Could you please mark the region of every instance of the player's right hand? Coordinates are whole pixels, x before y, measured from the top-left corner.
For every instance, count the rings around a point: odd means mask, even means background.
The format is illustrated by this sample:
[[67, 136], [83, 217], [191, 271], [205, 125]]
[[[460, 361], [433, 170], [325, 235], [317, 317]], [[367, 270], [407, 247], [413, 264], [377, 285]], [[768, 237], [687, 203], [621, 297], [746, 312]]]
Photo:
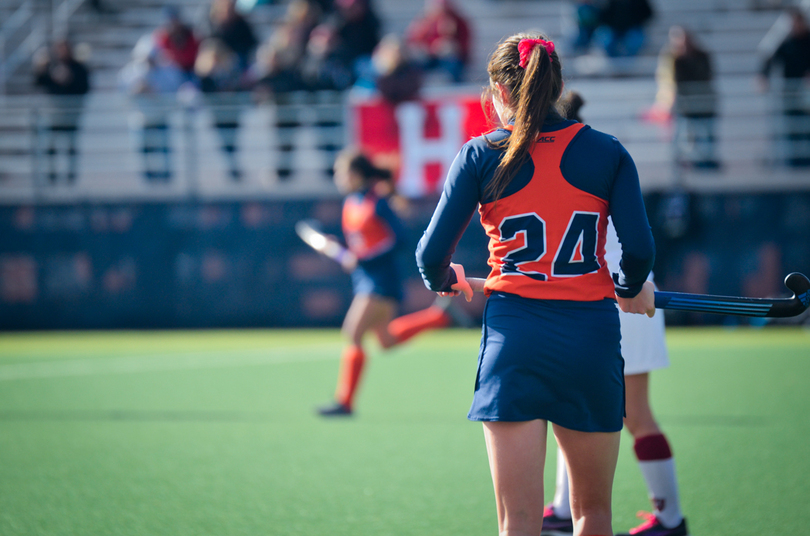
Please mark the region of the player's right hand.
[[463, 266], [459, 264], [451, 263], [450, 266], [454, 271], [458, 280], [457, 283], [451, 286], [452, 289], [461, 293], [464, 294], [465, 298], [468, 302], [471, 302], [473, 297], [473, 290], [467, 279], [466, 281], [465, 272]]

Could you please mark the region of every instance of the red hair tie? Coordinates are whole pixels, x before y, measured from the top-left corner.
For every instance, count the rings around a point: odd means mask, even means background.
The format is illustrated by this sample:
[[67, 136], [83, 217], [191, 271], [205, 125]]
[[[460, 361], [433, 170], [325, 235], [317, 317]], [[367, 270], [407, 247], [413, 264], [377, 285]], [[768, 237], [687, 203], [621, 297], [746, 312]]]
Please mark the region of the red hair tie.
[[521, 39], [518, 44], [518, 49], [520, 57], [519, 64], [520, 67], [525, 69], [528, 63], [530, 54], [537, 45], [543, 46], [546, 50], [549, 56], [549, 60], [553, 61], [551, 54], [555, 51], [555, 46], [553, 42], [540, 39]]

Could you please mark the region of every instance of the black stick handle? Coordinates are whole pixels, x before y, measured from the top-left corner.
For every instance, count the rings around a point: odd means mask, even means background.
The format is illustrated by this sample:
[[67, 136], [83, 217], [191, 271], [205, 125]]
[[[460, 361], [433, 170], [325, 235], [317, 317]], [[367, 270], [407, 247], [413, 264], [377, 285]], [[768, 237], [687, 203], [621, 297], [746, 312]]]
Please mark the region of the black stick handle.
[[792, 298], [777, 299], [717, 296], [659, 291], [655, 293], [655, 308], [731, 315], [757, 317], [789, 317], [796, 316], [804, 312], [810, 305], [810, 280], [801, 273], [795, 272], [788, 275], [785, 280], [785, 286], [795, 294]]

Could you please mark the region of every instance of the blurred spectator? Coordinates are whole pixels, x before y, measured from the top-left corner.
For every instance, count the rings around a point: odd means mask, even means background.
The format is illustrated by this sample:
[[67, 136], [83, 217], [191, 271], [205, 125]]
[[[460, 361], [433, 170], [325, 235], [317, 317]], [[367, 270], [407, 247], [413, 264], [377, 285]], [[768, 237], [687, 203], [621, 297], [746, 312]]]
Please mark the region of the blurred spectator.
[[[275, 103], [283, 105], [276, 108], [273, 127], [275, 134], [271, 150], [277, 154], [275, 176], [282, 181], [290, 177], [295, 166], [295, 135], [301, 124], [297, 106], [283, 106], [289, 103], [288, 93], [309, 89], [331, 89], [334, 84], [327, 81], [333, 77], [324, 73], [331, 70], [325, 66], [332, 61], [324, 57], [324, 35], [333, 35], [320, 29], [314, 32], [322, 15], [321, 3], [308, 0], [293, 0], [288, 6], [285, 19], [257, 53], [257, 60], [250, 74], [255, 86], [254, 94], [258, 101], [272, 99]], [[351, 79], [350, 69], [337, 63], [338, 79], [346, 78]], [[310, 51], [310, 37], [313, 33], [317, 34]], [[306, 71], [306, 80], [311, 86], [305, 84], [303, 71]], [[339, 86], [347, 82], [338, 82]]]
[[808, 86], [807, 82], [810, 77], [810, 28], [804, 15], [799, 8], [790, 8], [788, 12], [790, 19], [790, 31], [774, 51], [763, 62], [759, 79], [762, 90], [766, 90], [769, 86], [768, 77], [772, 68], [777, 64], [781, 64], [781, 72], [783, 79], [781, 99], [784, 124], [784, 137], [786, 145], [787, 163], [791, 166], [810, 166], [810, 110], [807, 103]]
[[179, 9], [172, 6], [166, 6], [163, 11], [165, 20], [164, 24], [154, 31], [154, 41], [156, 45], [162, 52], [165, 58], [173, 63], [188, 75], [193, 74], [194, 65], [199, 47], [199, 42], [192, 29], [181, 20]]
[[321, 11], [322, 15], [328, 15], [335, 11], [335, 0], [310, 0], [310, 2], [316, 5]]
[[259, 47], [256, 57], [256, 62], [248, 72], [249, 85], [253, 86], [255, 96], [258, 101], [264, 101], [269, 100], [278, 95], [294, 91], [303, 90], [304, 86], [297, 68], [299, 63], [295, 55], [290, 54], [284, 46], [273, 42], [269, 42]]
[[264, 100], [272, 95], [303, 89], [304, 87], [298, 71], [305, 55], [308, 41], [313, 29], [317, 26], [321, 12], [317, 4], [308, 0], [293, 0], [288, 6], [285, 19], [258, 50], [255, 64], [251, 67], [249, 76], [255, 85], [258, 98]]
[[674, 60], [669, 39], [658, 55], [658, 60], [655, 75], [657, 90], [654, 103], [649, 110], [645, 111], [642, 117], [645, 121], [656, 123], [669, 123], [671, 120], [674, 106], [676, 89], [675, 85], [674, 64]]
[[574, 3], [574, 10], [576, 22], [576, 33], [573, 39], [573, 50], [575, 54], [585, 53], [589, 50], [595, 31], [599, 27], [601, 14], [600, 5], [596, 0], [576, 0]]
[[[275, 174], [279, 180], [287, 180], [295, 167], [295, 142], [296, 134], [301, 125], [298, 106], [283, 106], [290, 103], [289, 93], [303, 90], [340, 89], [351, 80], [351, 71], [338, 47], [335, 28], [317, 28], [323, 11], [318, 3], [307, 0], [294, 0], [289, 4], [284, 22], [274, 32], [266, 44], [259, 49], [257, 61], [250, 75], [255, 82], [255, 94], [259, 100], [273, 99], [275, 103], [283, 105], [276, 108], [273, 127], [275, 134], [271, 150], [277, 154]], [[319, 141], [322, 134], [319, 129], [316, 134]]]
[[203, 42], [195, 66], [195, 72], [200, 81], [200, 86], [213, 115], [214, 125], [219, 135], [227, 162], [229, 174], [233, 181], [241, 180], [242, 174], [237, 162], [237, 137], [241, 110], [245, 104], [242, 92], [245, 88], [243, 75], [238, 56], [224, 42], [217, 39], [210, 39]]
[[470, 30], [468, 22], [459, 13], [451, 0], [425, 0], [425, 12], [418, 18], [412, 22], [407, 31], [407, 41], [417, 56], [425, 70], [439, 70], [448, 73], [454, 82], [459, 82], [463, 80], [465, 69], [469, 61], [470, 53]]
[[[283, 105], [287, 103], [286, 95], [291, 92], [304, 90], [305, 86], [298, 71], [297, 55], [290, 53], [286, 46], [286, 40], [272, 40], [259, 48], [256, 63], [248, 73], [254, 89], [254, 97], [259, 102], [271, 100], [277, 104]], [[273, 130], [276, 135], [272, 138], [275, 143], [274, 147], [277, 153], [277, 163], [276, 174], [282, 181], [290, 177], [294, 165], [292, 152], [295, 146], [294, 132], [301, 126], [296, 114], [290, 113], [295, 109], [279, 106], [273, 116], [274, 121]], [[284, 31], [283, 27], [278, 31]]]
[[335, 10], [328, 22], [337, 29], [338, 38], [351, 67], [353, 70], [358, 62], [368, 62], [374, 50], [380, 39], [380, 21], [371, 4], [371, 0], [334, 0]]
[[244, 70], [251, 63], [252, 55], [258, 44], [258, 41], [251, 26], [245, 18], [236, 11], [236, 0], [214, 0], [210, 12], [210, 24], [211, 28], [209, 37], [220, 40], [236, 54], [239, 61], [239, 67]]
[[105, 2], [103, 2], [100, 0], [89, 0], [88, 4], [93, 11], [94, 12], [99, 15], [103, 15], [114, 14], [118, 12], [118, 10], [111, 7]]
[[417, 98], [422, 84], [422, 70], [419, 65], [408, 57], [407, 50], [400, 38], [394, 34], [389, 34], [382, 39], [372, 55], [371, 68], [357, 83], [358, 87], [377, 90], [383, 98], [393, 104]]
[[756, 11], [759, 10], [778, 10], [784, 8], [785, 0], [749, 0], [749, 8]]
[[611, 57], [636, 56], [646, 42], [646, 32], [645, 27], [655, 14], [648, 0], [606, 0], [600, 12], [600, 27], [597, 31], [597, 39], [602, 42], [607, 55]]
[[674, 156], [679, 165], [691, 165], [703, 169], [718, 169], [720, 164], [716, 157], [715, 119], [717, 112], [717, 98], [713, 85], [713, 72], [710, 55], [698, 45], [693, 35], [682, 27], [674, 26], [670, 28], [668, 42], [659, 54], [656, 76], [658, 87], [655, 103], [644, 115], [644, 119], [653, 122], [667, 123], [675, 118], [675, 130], [673, 138]]
[[77, 134], [85, 96], [90, 90], [88, 68], [74, 57], [73, 50], [68, 40], [60, 40], [54, 43], [51, 54], [45, 48], [37, 53], [34, 60], [34, 68], [35, 84], [44, 89], [46, 93], [52, 96], [50, 107], [43, 118], [44, 124], [38, 128], [39, 146], [44, 148], [48, 156], [48, 177], [51, 184], [57, 181], [58, 147], [62, 144], [66, 145], [67, 163], [66, 179], [70, 183], [75, 182], [77, 174]]
[[301, 66], [301, 74], [305, 87], [310, 91], [327, 90], [344, 90], [350, 87], [354, 81], [354, 76], [351, 53], [344, 45], [337, 28], [332, 23], [325, 23], [318, 26], [313, 30], [308, 42], [305, 56]]
[[304, 54], [309, 37], [313, 29], [321, 22], [322, 11], [318, 4], [310, 0], [292, 0], [288, 6], [285, 19], [281, 27], [274, 33], [279, 33], [279, 30], [283, 30], [280, 37], [273, 36], [271, 40], [275, 42], [280, 40], [283, 35], [283, 49], [289, 51], [297, 56], [296, 60], [301, 58]]
[[132, 127], [138, 132], [140, 149], [143, 157], [143, 171], [145, 179], [149, 182], [169, 182], [172, 176], [169, 122], [169, 114], [175, 105], [177, 91], [185, 81], [185, 75], [176, 65], [164, 57], [162, 51], [155, 44], [152, 35], [146, 35], [139, 40], [132, 53], [133, 59], [120, 73], [120, 81], [123, 88], [130, 96], [136, 107], [136, 111], [131, 120]]
[[717, 104], [717, 98], [712, 84], [713, 74], [710, 55], [697, 44], [692, 34], [680, 26], [673, 26], [669, 32], [669, 59], [663, 59], [667, 54], [662, 55], [662, 61], [671, 61], [675, 92], [674, 106], [673, 110], [676, 120], [675, 140], [676, 146], [676, 158], [703, 169], [715, 169], [720, 167], [715, 155], [715, 120]]

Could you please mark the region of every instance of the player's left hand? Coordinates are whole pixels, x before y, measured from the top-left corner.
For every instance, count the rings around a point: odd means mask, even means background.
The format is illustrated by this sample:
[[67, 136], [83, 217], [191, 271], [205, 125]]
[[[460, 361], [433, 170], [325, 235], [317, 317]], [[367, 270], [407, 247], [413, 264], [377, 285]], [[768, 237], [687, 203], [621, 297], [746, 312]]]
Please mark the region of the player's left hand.
[[655, 313], [655, 289], [654, 284], [650, 281], [646, 281], [643, 286], [641, 292], [633, 298], [623, 298], [616, 295], [617, 302], [621, 310], [624, 312], [640, 314], [645, 314], [652, 319]]

